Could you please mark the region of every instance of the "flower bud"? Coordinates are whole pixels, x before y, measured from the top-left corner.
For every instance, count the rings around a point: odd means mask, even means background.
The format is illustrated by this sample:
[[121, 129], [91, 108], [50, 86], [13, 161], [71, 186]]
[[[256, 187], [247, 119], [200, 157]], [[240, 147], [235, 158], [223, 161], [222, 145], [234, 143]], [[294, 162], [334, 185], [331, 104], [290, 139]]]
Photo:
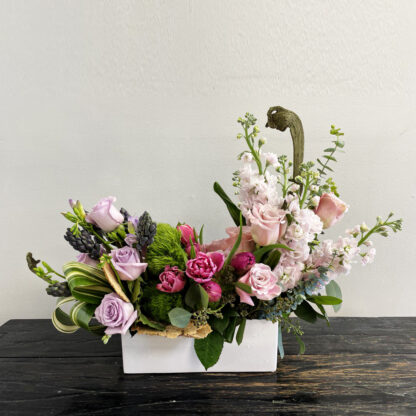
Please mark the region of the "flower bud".
[[315, 196], [311, 198], [311, 203], [314, 207], [318, 206], [320, 201], [320, 197], [316, 195]]
[[364, 223], [366, 222], [363, 222], [360, 227], [360, 231], [363, 232], [365, 232], [369, 230], [368, 226]]

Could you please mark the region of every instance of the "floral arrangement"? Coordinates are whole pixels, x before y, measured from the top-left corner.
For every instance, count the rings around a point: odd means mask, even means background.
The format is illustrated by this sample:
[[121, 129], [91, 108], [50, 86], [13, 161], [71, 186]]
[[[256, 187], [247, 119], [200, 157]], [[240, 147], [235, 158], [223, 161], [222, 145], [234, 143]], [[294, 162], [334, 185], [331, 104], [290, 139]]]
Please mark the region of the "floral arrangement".
[[[374, 226], [370, 227], [363, 223], [350, 229], [335, 241], [323, 238], [325, 231], [340, 221], [348, 210], [347, 204], [341, 200], [334, 180], [326, 175], [332, 171], [331, 163], [336, 161], [334, 154], [343, 150], [342, 132], [331, 125], [332, 144], [315, 164], [311, 162], [303, 163], [303, 128], [296, 114], [277, 106], [268, 112], [268, 126], [283, 130], [289, 126], [294, 143], [294, 163], [286, 157], [263, 151], [267, 139], [260, 138], [256, 118], [250, 114], [238, 119], [243, 131], [236, 136], [248, 146], [238, 156], [242, 166], [232, 176], [238, 202], [233, 203], [217, 182], [213, 189], [223, 200], [234, 222], [226, 231], [229, 237], [205, 243], [203, 239], [203, 225], [197, 233], [193, 225], [179, 223], [174, 226], [164, 223], [155, 223], [146, 211], [139, 217], [115, 206], [116, 197], [105, 197], [87, 212], [79, 201], [69, 200], [71, 211], [62, 214], [72, 224], [63, 237], [79, 254], [76, 260], [65, 264], [61, 274], [28, 253], [27, 258], [29, 269], [48, 283], [47, 294], [58, 297], [52, 320], [59, 332], [71, 333], [82, 328], [101, 336], [105, 343], [115, 334], [149, 334], [169, 337], [186, 336], [194, 338], [195, 351], [206, 370], [218, 361], [224, 342], [242, 343], [246, 319], [265, 319], [280, 323], [281, 328], [297, 337], [302, 353], [305, 347], [301, 339], [302, 331], [298, 320], [289, 319], [292, 312], [299, 318], [311, 322], [321, 319], [328, 321], [325, 306], [331, 305], [338, 310], [342, 301], [341, 289], [336, 282], [338, 276], [349, 273], [353, 263], [360, 262], [365, 265], [373, 261], [376, 251], [370, 238], [376, 234], [387, 237], [389, 228], [395, 232], [401, 229], [402, 220], [394, 220], [391, 213], [384, 219], [378, 217]], [[66, 303], [73, 304], [69, 314], [62, 309]]]

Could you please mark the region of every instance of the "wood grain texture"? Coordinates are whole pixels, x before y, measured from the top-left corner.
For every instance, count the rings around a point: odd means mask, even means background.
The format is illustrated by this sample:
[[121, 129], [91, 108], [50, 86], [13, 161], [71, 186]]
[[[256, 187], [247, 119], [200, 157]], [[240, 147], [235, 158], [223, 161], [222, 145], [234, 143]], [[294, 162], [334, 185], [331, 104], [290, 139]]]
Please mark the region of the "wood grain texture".
[[305, 325], [306, 354], [297, 356], [297, 344], [288, 337], [284, 338], [286, 357], [280, 361], [276, 373], [256, 373], [123, 375], [120, 342], [115, 338], [106, 347], [88, 333], [80, 332], [72, 336], [56, 333], [48, 320], [11, 320], [0, 328], [0, 408], [5, 415], [79, 415], [190, 414], [236, 415], [249, 414], [331, 414], [354, 415], [359, 414], [416, 415], [416, 318], [332, 318], [330, 329], [324, 325]]

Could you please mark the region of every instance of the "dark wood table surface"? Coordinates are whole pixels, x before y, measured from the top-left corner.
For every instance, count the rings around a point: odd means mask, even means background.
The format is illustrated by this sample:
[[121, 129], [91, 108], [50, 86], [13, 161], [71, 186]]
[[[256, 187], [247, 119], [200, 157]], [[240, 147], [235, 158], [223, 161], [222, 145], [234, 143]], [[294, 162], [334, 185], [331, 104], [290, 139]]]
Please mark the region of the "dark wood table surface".
[[306, 354], [297, 356], [297, 343], [291, 336], [284, 336], [286, 357], [279, 361], [276, 373], [219, 373], [123, 375], [120, 338], [116, 337], [106, 346], [102, 345], [99, 339], [81, 330], [71, 336], [57, 333], [49, 320], [11, 320], [0, 328], [0, 415], [104, 415], [187, 414], [249, 415], [256, 414], [416, 415], [416, 318], [333, 318], [329, 328], [322, 322], [304, 326], [305, 332]]

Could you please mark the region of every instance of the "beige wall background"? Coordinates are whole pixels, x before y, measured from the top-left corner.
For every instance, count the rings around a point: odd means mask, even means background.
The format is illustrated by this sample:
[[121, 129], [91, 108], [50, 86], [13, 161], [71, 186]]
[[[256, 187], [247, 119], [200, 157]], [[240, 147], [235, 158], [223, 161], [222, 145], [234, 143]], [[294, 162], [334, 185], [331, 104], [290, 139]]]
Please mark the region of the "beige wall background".
[[[67, 209], [67, 198], [80, 199], [87, 208], [106, 195], [117, 195], [119, 204], [138, 214], [147, 209], [157, 221], [186, 221], [198, 227], [205, 223], [206, 238], [221, 238], [231, 219], [211, 187], [216, 179], [231, 193], [231, 176], [243, 144], [234, 139], [239, 127], [235, 120], [248, 110], [258, 116], [260, 126], [264, 126], [267, 107], [280, 104], [297, 112], [303, 121], [306, 135], [306, 159], [315, 159], [328, 144], [330, 123], [345, 130], [346, 153], [340, 155], [335, 177], [343, 199], [351, 205], [348, 215], [329, 233], [334, 237], [363, 220], [371, 224], [377, 215], [386, 215], [392, 209], [405, 220], [403, 232], [388, 239], [375, 238], [378, 255], [375, 263], [364, 269], [358, 264], [349, 276], [339, 279], [345, 296], [341, 315], [354, 316], [416, 315], [415, 242], [415, 118], [416, 114], [415, 47], [416, 1], [261, 1], [35, 1], [6, 0], [0, 2], [0, 109], [1, 257], [0, 324], [11, 318], [49, 318], [55, 300], [45, 295], [45, 284], [26, 269], [25, 255], [28, 250], [58, 268], [75, 254], [63, 238], [67, 222], [58, 213]], [[290, 135], [262, 129], [270, 151], [291, 155]]]

